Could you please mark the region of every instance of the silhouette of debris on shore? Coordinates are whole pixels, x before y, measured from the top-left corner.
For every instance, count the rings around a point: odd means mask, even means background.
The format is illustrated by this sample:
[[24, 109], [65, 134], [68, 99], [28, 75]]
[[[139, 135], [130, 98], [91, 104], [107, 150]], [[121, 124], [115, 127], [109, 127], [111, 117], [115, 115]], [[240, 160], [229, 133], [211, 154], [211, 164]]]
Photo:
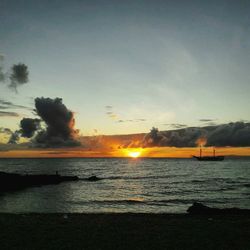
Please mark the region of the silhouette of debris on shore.
[[213, 208], [206, 206], [201, 203], [197, 202], [194, 202], [192, 206], [187, 209], [187, 212], [191, 215], [250, 215], [250, 209], [231, 208]]
[[0, 172], [0, 192], [4, 192], [20, 190], [21, 189], [36, 186], [48, 185], [53, 184], [58, 184], [62, 182], [69, 181], [77, 181], [79, 178], [76, 176], [62, 176], [57, 173], [53, 175], [23, 175], [12, 173]]

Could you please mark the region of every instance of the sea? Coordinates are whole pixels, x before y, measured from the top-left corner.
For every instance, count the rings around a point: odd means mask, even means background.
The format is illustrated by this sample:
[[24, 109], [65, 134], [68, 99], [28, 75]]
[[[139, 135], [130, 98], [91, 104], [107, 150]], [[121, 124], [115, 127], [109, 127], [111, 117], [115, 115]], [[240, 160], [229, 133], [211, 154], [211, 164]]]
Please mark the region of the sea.
[[[57, 170], [60, 175], [77, 175], [81, 180], [73, 182], [64, 182], [59, 184], [28, 188], [18, 191], [0, 194], [0, 212], [9, 213], [103, 213], [111, 212], [116, 213], [185, 213], [188, 207], [196, 201], [212, 207], [227, 207], [250, 208], [250, 158], [243, 157], [241, 158], [228, 158], [220, 162], [200, 162], [193, 159], [187, 159], [123, 158], [93, 158], [51, 159], [0, 159], [0, 171], [24, 174], [55, 174]], [[101, 181], [90, 182], [85, 179], [93, 175], [100, 177]]]

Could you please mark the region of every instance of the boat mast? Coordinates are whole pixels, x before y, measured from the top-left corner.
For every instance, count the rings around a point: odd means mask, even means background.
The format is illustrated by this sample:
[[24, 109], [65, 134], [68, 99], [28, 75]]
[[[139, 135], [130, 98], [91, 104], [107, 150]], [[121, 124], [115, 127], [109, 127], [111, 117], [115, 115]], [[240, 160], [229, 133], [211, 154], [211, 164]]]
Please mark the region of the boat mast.
[[215, 148], [213, 148], [213, 155], [215, 158]]
[[200, 159], [202, 156], [202, 147], [200, 145]]

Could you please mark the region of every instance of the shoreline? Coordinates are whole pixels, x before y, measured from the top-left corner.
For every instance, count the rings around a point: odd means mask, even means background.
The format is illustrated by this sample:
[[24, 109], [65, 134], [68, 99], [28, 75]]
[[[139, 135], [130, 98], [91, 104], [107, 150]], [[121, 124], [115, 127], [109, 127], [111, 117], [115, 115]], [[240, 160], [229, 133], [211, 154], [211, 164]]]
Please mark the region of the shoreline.
[[227, 215], [229, 214], [214, 215], [167, 214], [124, 213], [42, 213], [16, 214], [4, 213], [0, 213], [0, 222], [1, 228], [0, 233], [1, 245], [1, 249], [105, 249], [183, 249], [250, 249], [250, 215]]

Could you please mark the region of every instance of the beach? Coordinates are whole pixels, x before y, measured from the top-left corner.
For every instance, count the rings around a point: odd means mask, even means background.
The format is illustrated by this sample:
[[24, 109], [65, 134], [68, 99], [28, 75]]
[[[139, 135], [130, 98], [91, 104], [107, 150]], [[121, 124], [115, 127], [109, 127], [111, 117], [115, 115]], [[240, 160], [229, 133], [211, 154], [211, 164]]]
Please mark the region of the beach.
[[0, 229], [1, 249], [98, 249], [185, 249], [250, 249], [250, 215], [225, 215], [203, 216], [183, 214], [157, 214], [115, 213], [89, 214], [63, 214], [59, 213], [53, 214], [10, 214], [0, 213]]

